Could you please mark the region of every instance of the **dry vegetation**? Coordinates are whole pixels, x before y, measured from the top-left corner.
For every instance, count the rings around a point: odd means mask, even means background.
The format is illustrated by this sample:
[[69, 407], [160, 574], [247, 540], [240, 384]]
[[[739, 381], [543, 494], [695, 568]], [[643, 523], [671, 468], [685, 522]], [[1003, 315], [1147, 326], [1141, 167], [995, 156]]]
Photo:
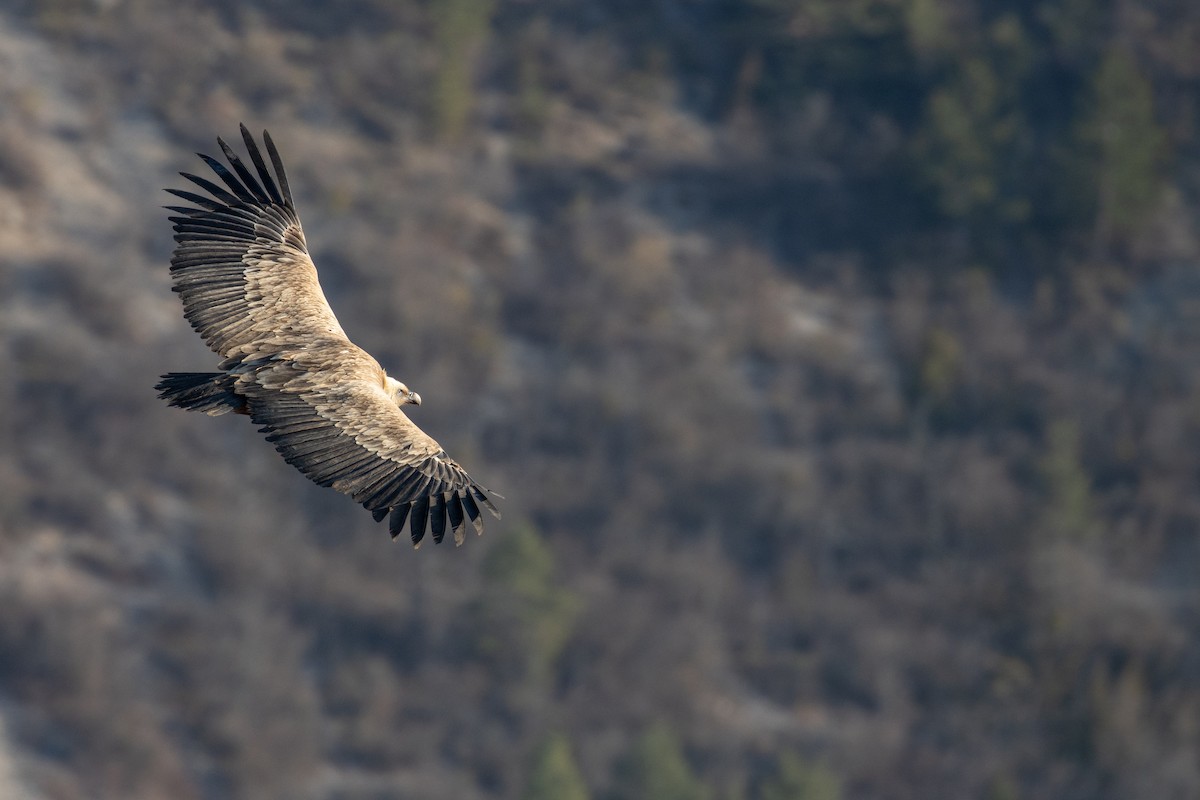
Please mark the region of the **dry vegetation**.
[[[1195, 235], [1200, 186], [1200, 6], [1163, 0], [992, 3], [943, 0], [732, 0], [725, 2], [355, 0], [339, 3], [17, 0], [0, 13], [0, 735], [0, 796], [69, 800], [179, 799], [833, 800], [840, 797], [1182, 798], [1200, 795], [1200, 243]], [[241, 422], [170, 411], [150, 390], [160, 371], [211, 367], [167, 287], [169, 236], [160, 189], [241, 122], [271, 129], [284, 154], [325, 288], [350, 335], [426, 398], [417, 421], [506, 499], [505, 522], [460, 549], [395, 545], [349, 500], [309, 485]]]

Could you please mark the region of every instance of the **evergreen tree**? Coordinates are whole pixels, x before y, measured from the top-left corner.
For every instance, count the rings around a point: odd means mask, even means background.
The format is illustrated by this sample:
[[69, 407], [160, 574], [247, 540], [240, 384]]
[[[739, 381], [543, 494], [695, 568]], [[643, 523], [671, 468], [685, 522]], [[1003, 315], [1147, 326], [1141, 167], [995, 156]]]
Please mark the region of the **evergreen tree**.
[[828, 769], [818, 764], [809, 763], [793, 755], [786, 755], [780, 759], [775, 776], [763, 785], [760, 794], [760, 800], [838, 800], [842, 797], [841, 784], [837, 776]]
[[1114, 48], [1106, 55], [1093, 80], [1090, 108], [1079, 134], [1095, 159], [1092, 168], [1099, 205], [1096, 222], [1097, 238], [1102, 242], [1124, 238], [1134, 233], [1153, 209], [1161, 191], [1160, 166], [1164, 150], [1165, 138], [1154, 117], [1153, 88], [1131, 56], [1121, 48]]
[[1079, 428], [1073, 421], [1061, 420], [1051, 425], [1048, 433], [1046, 450], [1039, 464], [1045, 500], [1042, 513], [1042, 528], [1052, 536], [1067, 538], [1084, 538], [1093, 532], [1096, 522], [1093, 512], [1090, 479], [1081, 462]]
[[923, 116], [909, 143], [914, 169], [931, 191], [939, 210], [950, 221], [963, 225], [976, 252], [988, 262], [1009, 245], [1013, 231], [1030, 220], [1045, 202], [1039, 187], [1040, 176], [1034, 168], [1047, 133], [1040, 128], [1041, 116], [1026, 88], [1037, 63], [1036, 49], [1019, 15], [1008, 13], [970, 33], [954, 50], [947, 46], [934, 58], [933, 51], [926, 51], [933, 82], [927, 85]]
[[436, 44], [440, 59], [433, 89], [433, 107], [435, 123], [439, 134], [448, 139], [456, 139], [462, 134], [474, 101], [473, 83], [476, 55], [487, 34], [493, 10], [493, 0], [435, 0], [432, 9]]
[[569, 637], [578, 611], [578, 600], [571, 592], [557, 585], [553, 555], [533, 528], [526, 526], [515, 530], [492, 547], [482, 563], [484, 586], [481, 598], [472, 614], [478, 621], [476, 646], [494, 665], [519, 677], [540, 681], [546, 677]]
[[536, 752], [526, 789], [521, 796], [521, 800], [588, 800], [589, 796], [586, 786], [571, 754], [569, 742], [564, 735], [556, 734], [548, 738]]
[[645, 797], [659, 800], [708, 800], [712, 796], [708, 788], [697, 779], [687, 762], [678, 738], [666, 724], [659, 723], [652, 726], [638, 738], [632, 749], [618, 766], [616, 797], [620, 800], [640, 800]]

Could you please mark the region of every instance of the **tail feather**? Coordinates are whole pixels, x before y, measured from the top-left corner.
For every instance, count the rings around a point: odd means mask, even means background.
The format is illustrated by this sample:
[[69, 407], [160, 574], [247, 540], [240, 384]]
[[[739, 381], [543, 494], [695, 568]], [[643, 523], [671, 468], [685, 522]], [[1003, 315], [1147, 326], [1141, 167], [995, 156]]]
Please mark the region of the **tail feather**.
[[248, 413], [245, 398], [234, 391], [235, 384], [233, 376], [226, 373], [169, 373], [162, 376], [162, 380], [154, 388], [160, 392], [159, 398], [167, 400], [170, 405], [193, 411], [200, 411], [213, 416], [231, 412], [244, 414]]

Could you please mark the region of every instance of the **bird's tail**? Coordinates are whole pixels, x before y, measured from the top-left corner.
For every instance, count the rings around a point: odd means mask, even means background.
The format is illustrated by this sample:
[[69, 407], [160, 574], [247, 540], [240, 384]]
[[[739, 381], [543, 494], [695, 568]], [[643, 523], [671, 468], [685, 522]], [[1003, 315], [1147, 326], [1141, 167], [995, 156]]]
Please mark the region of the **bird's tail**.
[[214, 416], [232, 412], [244, 414], [248, 413], [245, 398], [235, 392], [234, 377], [226, 373], [169, 373], [162, 376], [162, 380], [154, 388], [160, 392], [159, 398], [167, 400], [170, 405], [193, 411], [200, 411]]

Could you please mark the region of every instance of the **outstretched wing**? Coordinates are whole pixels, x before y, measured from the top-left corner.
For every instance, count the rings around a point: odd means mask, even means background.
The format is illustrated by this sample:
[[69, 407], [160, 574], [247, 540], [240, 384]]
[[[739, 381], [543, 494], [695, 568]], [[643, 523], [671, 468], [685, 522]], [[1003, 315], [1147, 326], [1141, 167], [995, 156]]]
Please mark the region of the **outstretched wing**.
[[486, 493], [433, 439], [418, 428], [383, 389], [381, 370], [369, 355], [355, 347], [331, 343], [307, 347], [303, 352], [261, 360], [234, 367], [240, 392], [247, 398], [250, 415], [283, 457], [316, 483], [344, 492], [373, 512], [377, 521], [390, 514], [389, 529], [394, 538], [401, 532], [407, 518], [414, 545], [422, 542], [428, 521], [435, 542], [441, 541], [449, 524], [457, 544], [463, 541], [467, 518], [482, 533], [479, 504], [500, 516]]
[[262, 135], [276, 176], [271, 174], [252, 136], [243, 124], [240, 130], [258, 179], [224, 141], [217, 139], [233, 171], [207, 155], [199, 154], [223, 183], [224, 187], [189, 173], [180, 174], [212, 196], [208, 197], [188, 191], [167, 189], [195, 207], [170, 206], [177, 245], [171, 260], [173, 290], [180, 294], [186, 318], [210, 348], [224, 358], [265, 350], [312, 335], [345, 338], [345, 334], [327, 302], [308, 252], [281, 159], [268, 133]]

